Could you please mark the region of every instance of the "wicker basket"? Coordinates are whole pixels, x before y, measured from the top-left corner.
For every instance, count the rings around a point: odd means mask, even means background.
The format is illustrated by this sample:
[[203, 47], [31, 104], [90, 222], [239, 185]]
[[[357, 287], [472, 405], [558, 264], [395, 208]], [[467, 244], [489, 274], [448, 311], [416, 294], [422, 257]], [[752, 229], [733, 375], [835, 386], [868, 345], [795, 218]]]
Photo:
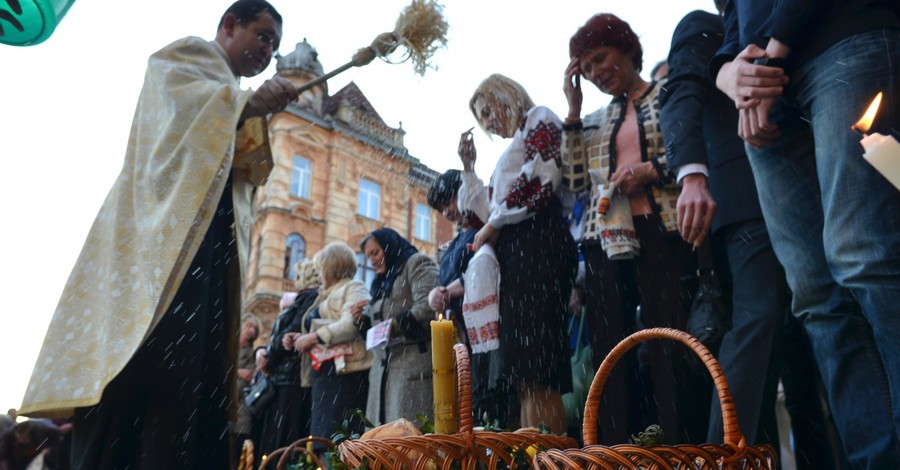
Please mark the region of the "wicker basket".
[[[640, 468], [665, 470], [674, 469], [771, 469], [776, 467], [777, 460], [775, 451], [770, 445], [748, 446], [739, 428], [731, 392], [720, 366], [708, 349], [692, 336], [679, 330], [664, 328], [655, 328], [637, 332], [624, 339], [607, 355], [596, 374], [589, 391], [585, 407], [583, 427], [584, 448], [560, 450], [554, 449], [539, 453], [535, 458], [535, 468], [552, 469], [633, 469]], [[683, 445], [644, 447], [629, 445], [602, 446], [597, 444], [597, 431], [596, 426], [599, 405], [604, 385], [617, 361], [628, 351], [643, 341], [660, 338], [676, 340], [690, 347], [701, 359], [712, 376], [717, 390], [724, 421], [724, 444]]]
[[457, 344], [454, 349], [457, 367], [458, 432], [454, 434], [440, 434], [380, 439], [343, 441], [339, 446], [342, 460], [353, 468], [361, 466], [365, 460], [370, 470], [387, 469], [424, 469], [439, 468], [448, 470], [456, 463], [461, 470], [474, 470], [479, 462], [489, 469], [496, 469], [501, 461], [510, 467], [514, 467], [512, 449], [524, 450], [532, 446], [545, 449], [569, 448], [578, 445], [573, 438], [544, 434], [528, 429], [511, 432], [474, 431], [473, 423], [470, 360], [465, 345]]
[[312, 436], [297, 440], [288, 446], [280, 448], [274, 451], [268, 456], [266, 460], [261, 463], [258, 470], [261, 470], [273, 468], [272, 462], [278, 462], [274, 467], [277, 470], [285, 470], [290, 462], [293, 456], [304, 455], [307, 453], [306, 446], [308, 442], [324, 444], [329, 448], [334, 448], [334, 443], [329, 439]]

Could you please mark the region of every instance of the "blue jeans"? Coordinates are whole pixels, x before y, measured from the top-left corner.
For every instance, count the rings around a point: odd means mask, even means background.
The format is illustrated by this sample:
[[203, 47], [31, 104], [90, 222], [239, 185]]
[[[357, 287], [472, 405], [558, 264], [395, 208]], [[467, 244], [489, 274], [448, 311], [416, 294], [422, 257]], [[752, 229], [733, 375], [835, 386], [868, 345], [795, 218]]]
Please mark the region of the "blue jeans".
[[848, 459], [855, 468], [900, 468], [900, 446], [897, 435], [900, 418], [900, 192], [863, 159], [859, 135], [850, 129], [879, 90], [886, 93], [878, 116], [900, 130], [900, 31], [878, 30], [843, 39], [790, 74], [791, 82], [770, 116], [781, 126], [781, 137], [772, 145], [759, 149], [747, 148], [772, 242], [793, 293], [793, 312], [802, 320], [809, 335]]

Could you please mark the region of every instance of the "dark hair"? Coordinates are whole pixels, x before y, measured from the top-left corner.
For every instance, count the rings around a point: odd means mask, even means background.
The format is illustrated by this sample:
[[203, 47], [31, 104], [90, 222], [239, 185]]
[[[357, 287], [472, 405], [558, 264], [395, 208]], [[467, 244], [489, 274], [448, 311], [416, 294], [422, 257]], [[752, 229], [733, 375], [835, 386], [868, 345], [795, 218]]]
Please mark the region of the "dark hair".
[[263, 12], [269, 12], [279, 25], [283, 23], [282, 17], [272, 5], [264, 0], [238, 0], [229, 7], [222, 16], [217, 29], [223, 26], [225, 18], [228, 14], [234, 14], [240, 23], [249, 23], [257, 19]]
[[666, 59], [663, 59], [656, 63], [652, 69], [651, 70], [650, 74], [651, 80], [663, 66], [667, 66], [668, 64]]
[[642, 68], [642, 49], [639, 39], [627, 23], [611, 13], [602, 13], [593, 16], [571, 37], [569, 46], [571, 58], [579, 57], [591, 50], [601, 46], [609, 46], [618, 49], [631, 58], [636, 71], [640, 72]]
[[451, 169], [440, 175], [435, 179], [427, 194], [427, 200], [429, 205], [436, 210], [442, 210], [444, 206], [457, 196], [461, 183], [461, 173], [459, 170]]
[[726, 0], [715, 0], [714, 2], [717, 10], [720, 15], [724, 12], [725, 6], [727, 2]]

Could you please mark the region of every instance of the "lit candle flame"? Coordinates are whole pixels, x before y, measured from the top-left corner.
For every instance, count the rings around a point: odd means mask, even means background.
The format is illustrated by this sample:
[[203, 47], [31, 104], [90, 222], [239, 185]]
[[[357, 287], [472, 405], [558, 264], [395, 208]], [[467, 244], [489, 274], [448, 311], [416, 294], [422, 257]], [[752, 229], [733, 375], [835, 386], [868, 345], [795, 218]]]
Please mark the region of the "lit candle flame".
[[871, 127], [881, 102], [883, 93], [879, 92], [864, 114], [857, 123], [851, 126], [852, 129], [863, 133], [867, 133]]
[[443, 321], [443, 313], [439, 313], [438, 316], [438, 321]]

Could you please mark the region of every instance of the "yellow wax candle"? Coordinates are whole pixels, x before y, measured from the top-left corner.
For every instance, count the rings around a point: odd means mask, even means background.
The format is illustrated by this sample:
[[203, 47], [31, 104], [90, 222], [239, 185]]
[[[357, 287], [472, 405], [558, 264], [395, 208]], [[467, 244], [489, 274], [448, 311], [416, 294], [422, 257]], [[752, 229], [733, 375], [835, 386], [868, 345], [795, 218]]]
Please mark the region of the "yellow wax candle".
[[455, 342], [455, 330], [452, 322], [444, 319], [441, 315], [437, 321], [431, 321], [434, 402], [435, 410], [434, 416], [435, 432], [441, 434], [448, 434], [457, 432], [456, 419], [456, 383], [455, 362], [452, 348]]

